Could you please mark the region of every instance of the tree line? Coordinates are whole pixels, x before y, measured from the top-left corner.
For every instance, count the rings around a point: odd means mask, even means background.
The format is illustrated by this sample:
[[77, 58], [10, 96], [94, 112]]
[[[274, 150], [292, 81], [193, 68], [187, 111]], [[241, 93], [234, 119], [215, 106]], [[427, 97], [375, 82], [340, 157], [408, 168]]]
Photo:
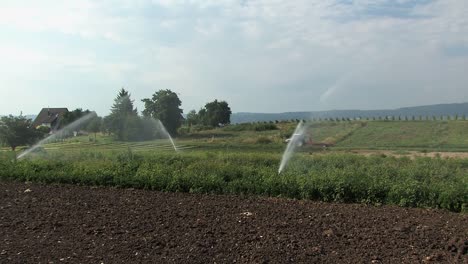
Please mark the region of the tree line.
[[[173, 136], [177, 135], [178, 129], [184, 124], [191, 125], [202, 125], [214, 127], [223, 126], [230, 123], [231, 110], [227, 102], [215, 100], [207, 103], [198, 112], [191, 110], [185, 119], [181, 107], [182, 102], [176, 93], [168, 89], [156, 91], [150, 98], [142, 99], [145, 109], [140, 114], [134, 103], [129, 92], [122, 87], [118, 93], [110, 110], [110, 114], [104, 117], [98, 116], [95, 112], [78, 108], [64, 114], [58, 129], [62, 129], [86, 116], [86, 122], [79, 122], [79, 125], [74, 125], [74, 130], [94, 133], [94, 140], [96, 140], [96, 133], [100, 132], [112, 135], [118, 140], [126, 141], [147, 140], [154, 139], [162, 136], [163, 132], [162, 124], [169, 134]], [[32, 128], [32, 120], [28, 119], [21, 115], [16, 117], [12, 115], [0, 118], [0, 144], [8, 146], [14, 150], [19, 146], [32, 144], [50, 133], [50, 128], [46, 127]]]
[[357, 117], [352, 118], [346, 117], [340, 117], [320, 118], [313, 118], [309, 121], [354, 121], [358, 120], [373, 121], [425, 121], [434, 120], [432, 121], [441, 120], [467, 120], [465, 115], [457, 115], [452, 116], [448, 115], [432, 116], [425, 116], [421, 115], [417, 116], [414, 115], [410, 116], [391, 116]]
[[219, 127], [230, 123], [231, 110], [227, 102], [215, 100], [211, 102], [206, 103], [204, 107], [199, 110], [198, 115], [194, 110], [190, 111], [186, 118], [183, 117], [183, 111], [180, 107], [182, 103], [180, 99], [176, 93], [170, 90], [160, 90], [154, 93], [151, 98], [141, 99], [144, 104], [144, 109], [140, 117], [138, 110], [134, 107], [134, 103], [129, 92], [122, 88], [114, 100], [110, 115], [104, 117], [102, 124], [102, 131], [110, 134], [114, 134], [118, 140], [144, 140], [157, 138], [161, 132], [157, 120], [161, 122], [168, 133], [174, 136], [178, 134], [178, 129], [184, 124], [190, 125], [202, 124], [213, 127]]

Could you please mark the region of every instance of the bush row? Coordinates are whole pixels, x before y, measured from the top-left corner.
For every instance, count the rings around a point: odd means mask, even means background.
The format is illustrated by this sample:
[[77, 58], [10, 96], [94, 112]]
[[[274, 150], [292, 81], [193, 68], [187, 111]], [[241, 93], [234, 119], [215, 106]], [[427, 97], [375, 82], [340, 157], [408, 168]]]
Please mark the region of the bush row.
[[244, 123], [240, 124], [231, 125], [224, 127], [225, 132], [226, 131], [260, 131], [277, 130], [278, 128], [275, 124], [271, 123]]
[[468, 201], [468, 160], [419, 158], [415, 159], [377, 156], [367, 157], [350, 154], [332, 154], [312, 156], [306, 155], [297, 155], [282, 174], [276, 173], [280, 159], [276, 154], [262, 154], [195, 152], [196, 153], [137, 155], [130, 152], [107, 156], [86, 154], [82, 157], [57, 156], [52, 159], [39, 158], [27, 160], [16, 161], [6, 158], [0, 159], [0, 179], [49, 183], [62, 183], [92, 185], [106, 185], [123, 187], [144, 188], [162, 191], [226, 194], [240, 194], [274, 196], [335, 202], [379, 204], [393, 204], [410, 207], [444, 208], [456, 212], [467, 211]]

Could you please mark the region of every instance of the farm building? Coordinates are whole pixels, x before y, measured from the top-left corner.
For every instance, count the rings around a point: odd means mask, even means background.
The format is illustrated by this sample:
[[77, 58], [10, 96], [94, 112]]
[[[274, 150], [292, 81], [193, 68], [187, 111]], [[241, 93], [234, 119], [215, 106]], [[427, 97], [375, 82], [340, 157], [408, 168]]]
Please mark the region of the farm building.
[[67, 108], [43, 108], [35, 119], [33, 123], [33, 127], [37, 127], [44, 126], [48, 127], [52, 130], [56, 130], [59, 126], [65, 114], [69, 112]]

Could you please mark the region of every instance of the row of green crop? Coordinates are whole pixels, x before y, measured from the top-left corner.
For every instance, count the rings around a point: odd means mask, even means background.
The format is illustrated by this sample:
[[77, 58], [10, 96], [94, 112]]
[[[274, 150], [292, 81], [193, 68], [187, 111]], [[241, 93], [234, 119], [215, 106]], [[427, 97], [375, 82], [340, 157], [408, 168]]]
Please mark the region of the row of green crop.
[[115, 156], [90, 155], [75, 158], [55, 156], [51, 159], [36, 159], [16, 161], [5, 158], [0, 159], [0, 179], [11, 180], [92, 185], [105, 185], [125, 187], [144, 188], [163, 191], [277, 196], [293, 198], [352, 203], [387, 204], [415, 207], [443, 208], [457, 212], [468, 210], [468, 160], [419, 158], [415, 159], [376, 156], [366, 157], [350, 154], [333, 154], [313, 156], [305, 155], [298, 155], [281, 175], [277, 175], [278, 156], [274, 154], [258, 154], [197, 152], [181, 154], [161, 153], [157, 154], [139, 155], [129, 151]]
[[222, 130], [229, 131], [260, 131], [277, 130], [278, 128], [275, 124], [271, 123], [243, 123], [241, 124], [231, 125], [224, 127], [224, 129]]

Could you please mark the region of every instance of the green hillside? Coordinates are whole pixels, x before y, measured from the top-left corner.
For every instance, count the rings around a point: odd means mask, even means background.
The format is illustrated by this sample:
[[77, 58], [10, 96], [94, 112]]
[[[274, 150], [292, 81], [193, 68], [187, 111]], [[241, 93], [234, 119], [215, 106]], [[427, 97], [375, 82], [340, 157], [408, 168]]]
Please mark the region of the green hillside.
[[[366, 125], [354, 130], [351, 135], [341, 141], [336, 142], [336, 147], [357, 148], [418, 148], [441, 149], [468, 149], [468, 122], [464, 121], [394, 121], [390, 122], [378, 121], [373, 122], [367, 122]], [[329, 132], [334, 133], [330, 129]]]
[[[336, 121], [306, 122], [306, 134], [309, 135], [313, 142], [334, 144], [333, 149], [404, 149], [444, 151], [468, 151], [468, 121], [458, 120], [442, 121], [425, 120], [423, 121]], [[256, 143], [258, 138], [268, 138], [272, 144], [276, 144], [285, 145], [284, 140], [292, 135], [298, 123], [289, 122], [276, 124], [278, 130], [262, 131], [240, 131], [232, 132], [233, 128], [227, 129], [215, 130], [200, 132], [206, 135], [221, 133], [227, 133], [226, 130], [232, 131], [218, 139], [225, 143]], [[232, 126], [246, 126], [244, 125], [234, 125]]]

